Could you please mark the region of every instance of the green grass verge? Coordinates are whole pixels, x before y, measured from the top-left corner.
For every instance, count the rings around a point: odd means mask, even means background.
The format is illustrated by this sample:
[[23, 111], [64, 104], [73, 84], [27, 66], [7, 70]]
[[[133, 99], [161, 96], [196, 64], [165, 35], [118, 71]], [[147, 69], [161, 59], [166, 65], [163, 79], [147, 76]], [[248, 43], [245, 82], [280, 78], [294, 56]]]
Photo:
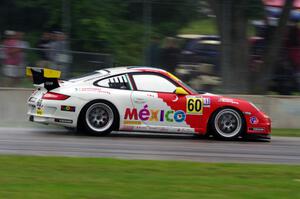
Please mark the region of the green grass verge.
[[235, 198], [268, 198], [272, 199], [277, 198], [300, 198], [300, 166], [284, 165], [233, 164], [217, 163], [202, 163], [171, 161], [153, 161], [92, 158], [48, 157], [14, 156], [0, 156], [0, 198], [104, 198], [112, 199], [117, 198], [141, 198], [150, 199], [159, 198], [163, 199], [170, 198], [182, 199], [205, 198], [226, 198], [230, 199]]
[[271, 136], [280, 136], [295, 137], [300, 137], [300, 129], [272, 129], [272, 133]]

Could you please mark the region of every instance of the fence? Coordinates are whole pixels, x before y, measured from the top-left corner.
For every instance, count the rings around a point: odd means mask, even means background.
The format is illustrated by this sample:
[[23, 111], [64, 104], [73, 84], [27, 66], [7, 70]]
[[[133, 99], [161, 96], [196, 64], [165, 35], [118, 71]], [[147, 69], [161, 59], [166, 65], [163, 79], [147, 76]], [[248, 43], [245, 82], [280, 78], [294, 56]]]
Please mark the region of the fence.
[[[20, 67], [21, 73], [19, 80], [8, 78], [4, 71], [6, 66], [5, 65], [5, 57], [4, 50], [5, 46], [1, 45], [0, 47], [1, 51], [1, 57], [0, 84], [3, 87], [30, 87], [30, 84], [25, 77], [25, 66], [46, 67], [58, 69], [63, 71], [65, 77], [69, 77], [89, 72], [96, 70], [113, 66], [113, 58], [111, 54], [99, 53], [88, 52], [80, 51], [59, 51], [47, 50], [39, 48], [23, 48], [22, 53], [24, 57], [24, 61]], [[50, 59], [46, 60], [40, 55], [44, 53], [52, 53], [57, 55], [55, 56], [64, 55], [64, 58], [60, 56], [60, 59], [66, 59], [58, 63]]]

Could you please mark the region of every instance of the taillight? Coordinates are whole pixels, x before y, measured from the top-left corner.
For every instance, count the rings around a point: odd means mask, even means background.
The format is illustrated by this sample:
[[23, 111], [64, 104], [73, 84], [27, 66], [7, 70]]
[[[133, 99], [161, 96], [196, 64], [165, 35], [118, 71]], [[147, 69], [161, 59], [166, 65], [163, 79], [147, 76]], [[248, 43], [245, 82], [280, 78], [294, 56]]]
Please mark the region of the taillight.
[[57, 93], [52, 92], [48, 92], [44, 94], [42, 98], [42, 99], [51, 100], [65, 100], [69, 98], [70, 96], [65, 95]]

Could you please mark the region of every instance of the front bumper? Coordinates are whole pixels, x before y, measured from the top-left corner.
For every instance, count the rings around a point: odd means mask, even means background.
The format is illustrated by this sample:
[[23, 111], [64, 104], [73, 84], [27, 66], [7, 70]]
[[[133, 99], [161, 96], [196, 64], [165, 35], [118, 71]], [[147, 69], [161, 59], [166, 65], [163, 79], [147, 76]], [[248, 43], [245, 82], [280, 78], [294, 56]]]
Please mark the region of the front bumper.
[[261, 139], [266, 140], [270, 140], [271, 139], [271, 135], [269, 134], [247, 134], [245, 138], [250, 140], [254, 139], [253, 140]]
[[247, 135], [252, 136], [253, 136], [260, 137], [258, 136], [265, 137], [270, 137], [271, 131], [271, 121], [269, 117], [265, 116], [259, 118], [259, 122], [256, 124], [251, 123], [247, 123]]

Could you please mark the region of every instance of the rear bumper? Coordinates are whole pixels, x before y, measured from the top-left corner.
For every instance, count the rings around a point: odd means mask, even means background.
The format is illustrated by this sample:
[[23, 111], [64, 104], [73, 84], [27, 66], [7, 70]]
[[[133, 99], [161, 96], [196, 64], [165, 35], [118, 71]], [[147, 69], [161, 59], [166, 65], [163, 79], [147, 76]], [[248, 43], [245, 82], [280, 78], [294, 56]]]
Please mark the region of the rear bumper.
[[[27, 114], [29, 117], [29, 121], [45, 124], [51, 124], [69, 127], [76, 127], [77, 125], [78, 116], [82, 107], [79, 105], [76, 106], [72, 104], [80, 104], [73, 101], [75, 100], [73, 99], [61, 101], [49, 100], [45, 100], [37, 99], [37, 101], [32, 103], [28, 101], [28, 107]], [[40, 104], [38, 106], [38, 102], [39, 100]], [[69, 106], [69, 109], [65, 108]]]
[[29, 115], [28, 121], [44, 124], [52, 124], [64, 126], [69, 127], [76, 127], [76, 125], [72, 119], [64, 118], [47, 117], [40, 116], [34, 115]]

